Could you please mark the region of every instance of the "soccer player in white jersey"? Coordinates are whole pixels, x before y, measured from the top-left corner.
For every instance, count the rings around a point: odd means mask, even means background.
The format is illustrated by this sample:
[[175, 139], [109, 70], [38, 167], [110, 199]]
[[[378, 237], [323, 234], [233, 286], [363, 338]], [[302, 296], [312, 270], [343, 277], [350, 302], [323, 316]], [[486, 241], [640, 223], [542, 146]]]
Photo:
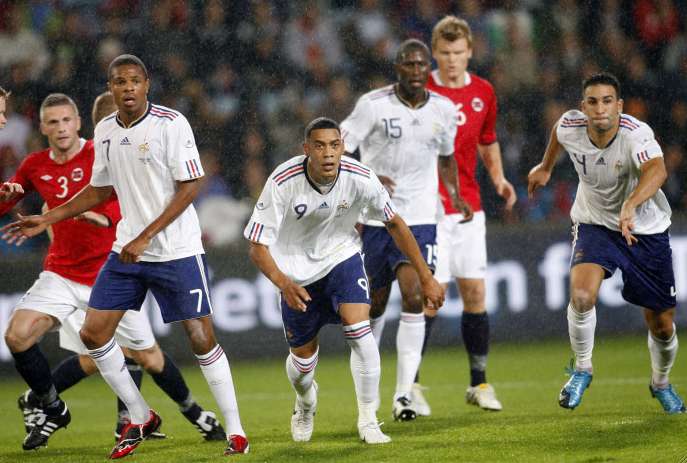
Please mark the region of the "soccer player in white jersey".
[[254, 264], [281, 290], [281, 306], [285, 335], [291, 351], [286, 361], [287, 375], [297, 394], [291, 425], [292, 438], [296, 441], [309, 441], [312, 435], [317, 401], [317, 385], [314, 378], [318, 357], [318, 331], [327, 323], [342, 323], [345, 338], [351, 349], [351, 367], [358, 403], [358, 427], [360, 439], [369, 444], [388, 443], [391, 439], [382, 432], [376, 416], [379, 400], [380, 357], [377, 345], [371, 332], [369, 317], [370, 303], [369, 288], [361, 254], [360, 239], [355, 227], [362, 209], [366, 208], [368, 217], [382, 222], [398, 246], [409, 258], [418, 275], [423, 297], [437, 309], [443, 304], [444, 291], [433, 277], [408, 227], [395, 210], [387, 192], [374, 173], [366, 166], [348, 157], [342, 157], [344, 148], [338, 124], [331, 119], [319, 118], [311, 122], [305, 130], [304, 155], [295, 157], [277, 167], [267, 181], [243, 235], [251, 242], [250, 254]]
[[684, 403], [669, 381], [669, 374], [677, 353], [678, 343], [674, 321], [676, 299], [669, 231], [671, 211], [665, 196], [660, 188], [667, 176], [661, 149], [648, 125], [622, 112], [623, 104], [618, 80], [610, 73], [601, 73], [584, 80], [581, 111], [571, 110], [562, 115], [552, 132], [542, 162], [530, 170], [528, 190], [530, 197], [536, 189], [547, 184], [558, 155], [563, 150], [567, 151], [579, 177], [579, 185], [571, 213], [573, 224], [573, 244], [570, 278], [570, 301], [567, 311], [568, 329], [575, 362], [570, 372], [570, 378], [560, 391], [559, 402], [561, 407], [573, 409], [579, 405], [584, 392], [592, 381], [592, 354], [596, 321], [595, 303], [601, 283], [620, 268], [623, 279], [622, 296], [628, 302], [642, 307], [648, 328], [648, 343], [652, 372], [649, 389], [668, 414], [685, 412]]
[[206, 267], [197, 216], [191, 203], [197, 192], [203, 172], [191, 127], [185, 117], [176, 111], [150, 103], [147, 98], [150, 82], [145, 64], [134, 55], [121, 55], [113, 60], [108, 69], [108, 85], [119, 111], [103, 120], [95, 128], [95, 160], [90, 184], [68, 202], [42, 215], [22, 218], [8, 227], [9, 231], [33, 237], [52, 224], [77, 215], [103, 201], [116, 191], [122, 214], [112, 252], [100, 272], [91, 293], [86, 319], [80, 334], [102, 376], [128, 408], [132, 419], [109, 457], [120, 458], [132, 452], [148, 435], [159, 427], [161, 419], [148, 405], [136, 387], [124, 365], [122, 350], [112, 338], [118, 323], [127, 310], [139, 310], [149, 288], [158, 301], [164, 322], [181, 321], [202, 371], [225, 419], [228, 443], [225, 454], [246, 453], [249, 445], [241, 424], [228, 359], [214, 337]]
[[[361, 161], [375, 171], [391, 195], [399, 213], [403, 216], [415, 237], [428, 265], [434, 270], [436, 262], [436, 221], [438, 201], [438, 173], [446, 187], [451, 202], [457, 210], [462, 211], [467, 221], [472, 217], [472, 210], [459, 196], [456, 160], [453, 155], [457, 123], [457, 113], [450, 99], [425, 89], [430, 69], [430, 53], [426, 45], [420, 41], [412, 39], [401, 44], [397, 53], [395, 66], [398, 82], [363, 95], [358, 101], [352, 113], [341, 125], [347, 152], [360, 151]], [[392, 408], [393, 419], [405, 421], [415, 419], [417, 411], [411, 399], [413, 383], [421, 361], [421, 354], [425, 332], [425, 319], [418, 275], [402, 251], [396, 246], [386, 228], [377, 219], [363, 216], [362, 236], [366, 270], [369, 277], [372, 301], [371, 322], [375, 338], [380, 342], [384, 321], [383, 317], [393, 280], [398, 280], [402, 296], [402, 313], [396, 339], [397, 355], [397, 379]]]

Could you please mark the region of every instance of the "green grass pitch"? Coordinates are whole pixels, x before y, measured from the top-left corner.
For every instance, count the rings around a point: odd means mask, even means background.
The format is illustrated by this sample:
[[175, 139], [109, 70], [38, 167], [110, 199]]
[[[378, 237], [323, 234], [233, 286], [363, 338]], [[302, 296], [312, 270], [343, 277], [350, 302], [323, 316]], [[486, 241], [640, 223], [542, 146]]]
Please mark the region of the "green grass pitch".
[[[408, 423], [395, 423], [390, 417], [390, 404], [395, 378], [395, 355], [383, 355], [382, 404], [379, 417], [387, 423], [382, 428], [394, 441], [385, 446], [368, 446], [357, 441], [356, 410], [347, 356], [322, 356], [316, 374], [320, 385], [319, 404], [312, 442], [295, 444], [290, 440], [289, 423], [294, 397], [283, 371], [283, 359], [247, 362], [234, 361], [232, 366], [243, 421], [251, 442], [251, 454], [230, 458], [243, 462], [517, 462], [687, 462], [687, 416], [666, 416], [648, 392], [649, 362], [645, 336], [616, 338], [598, 337], [595, 352], [595, 378], [580, 407], [572, 412], [558, 407], [557, 392], [566, 379], [562, 370], [571, 355], [565, 339], [533, 344], [499, 344], [492, 347], [488, 374], [504, 405], [504, 412], [484, 412], [463, 402], [467, 378], [466, 357], [462, 349], [431, 349], [422, 366], [423, 383], [431, 388], [427, 393], [434, 415]], [[59, 430], [51, 439], [49, 447], [30, 453], [21, 451], [23, 429], [15, 400], [24, 387], [16, 375], [0, 382], [0, 462], [104, 462], [113, 444], [114, 398], [100, 377], [90, 378], [64, 394], [74, 418], [68, 430]], [[172, 402], [159, 391], [150, 378], [145, 378], [143, 390], [150, 404], [162, 414], [167, 440], [145, 442], [128, 461], [169, 463], [222, 461], [223, 443], [203, 443], [197, 431], [184, 420]], [[185, 368], [186, 378], [200, 403], [209, 409], [215, 407], [198, 368]], [[687, 395], [687, 362], [683, 351], [674, 367], [672, 381], [683, 395]]]

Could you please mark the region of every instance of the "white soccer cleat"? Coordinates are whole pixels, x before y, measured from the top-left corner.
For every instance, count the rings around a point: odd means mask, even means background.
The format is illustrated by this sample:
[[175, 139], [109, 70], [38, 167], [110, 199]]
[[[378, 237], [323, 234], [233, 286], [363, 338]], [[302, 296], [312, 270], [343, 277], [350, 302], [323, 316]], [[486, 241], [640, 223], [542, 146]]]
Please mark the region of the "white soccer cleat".
[[295, 442], [306, 442], [310, 441], [314, 427], [314, 420], [317, 404], [317, 384], [314, 380], [312, 386], [314, 388], [315, 396], [315, 400], [311, 407], [305, 409], [297, 396], [294, 409], [291, 419], [291, 429], [292, 437]]
[[476, 386], [467, 388], [466, 395], [466, 403], [476, 405], [485, 410], [494, 411], [498, 411], [502, 410], [502, 405], [496, 397], [494, 388], [489, 383], [483, 383]]
[[358, 423], [358, 428], [360, 439], [364, 442], [368, 444], [383, 444], [391, 442], [391, 438], [383, 433], [380, 427], [383, 423], [380, 423], [376, 421], [365, 423]]
[[431, 408], [424, 396], [423, 391], [429, 388], [425, 387], [418, 383], [414, 383], [411, 390], [411, 400], [414, 405], [417, 416], [431, 416]]

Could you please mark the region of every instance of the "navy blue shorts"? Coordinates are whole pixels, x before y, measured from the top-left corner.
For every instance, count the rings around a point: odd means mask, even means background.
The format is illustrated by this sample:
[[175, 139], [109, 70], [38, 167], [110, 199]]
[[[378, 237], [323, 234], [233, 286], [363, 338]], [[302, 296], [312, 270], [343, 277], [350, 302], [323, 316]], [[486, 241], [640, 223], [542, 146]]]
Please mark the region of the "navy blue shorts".
[[370, 304], [368, 280], [365, 274], [362, 255], [356, 254], [337, 265], [323, 278], [304, 287], [312, 298], [305, 312], [289, 308], [282, 296], [281, 301], [281, 308], [285, 334], [288, 344], [292, 347], [299, 347], [312, 340], [323, 326], [327, 324], [340, 324], [341, 320], [338, 312], [340, 304], [349, 303], [355, 303]]
[[160, 306], [162, 318], [167, 323], [203, 317], [213, 313], [208, 289], [207, 268], [204, 254], [163, 262], [142, 262], [125, 264], [120, 261], [117, 253], [111, 252], [99, 273], [90, 295], [89, 306], [98, 310], [139, 310], [149, 289]]
[[657, 311], [669, 309], [676, 306], [675, 282], [668, 230], [662, 233], [646, 235], [636, 235], [638, 242], [629, 247], [621, 233], [598, 225], [578, 224], [576, 233], [573, 227], [573, 248], [571, 262], [571, 267], [583, 263], [596, 263], [605, 269], [605, 278], [610, 278], [618, 267], [622, 273], [623, 282], [622, 297], [630, 303]]
[[[398, 249], [385, 227], [368, 226], [364, 225], [362, 233], [363, 251], [365, 262], [365, 268], [370, 280], [370, 289], [373, 290], [390, 285], [396, 278], [395, 273], [399, 264], [410, 262], [408, 258]], [[437, 258], [436, 225], [429, 224], [427, 225], [415, 225], [409, 227], [415, 238], [428, 266], [434, 272], [436, 265]]]

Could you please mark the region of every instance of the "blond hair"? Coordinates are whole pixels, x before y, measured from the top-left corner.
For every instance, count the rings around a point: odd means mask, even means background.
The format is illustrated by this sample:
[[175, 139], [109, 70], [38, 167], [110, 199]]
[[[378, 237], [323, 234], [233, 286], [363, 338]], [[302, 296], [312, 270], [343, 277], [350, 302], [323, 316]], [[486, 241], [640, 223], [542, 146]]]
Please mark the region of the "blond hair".
[[39, 115], [41, 122], [43, 119], [44, 109], [51, 107], [67, 105], [72, 107], [77, 117], [79, 116], [78, 108], [74, 101], [68, 96], [62, 93], [54, 93], [47, 96], [43, 101], [40, 107], [39, 111]]
[[462, 38], [466, 39], [468, 45], [471, 49], [473, 40], [470, 27], [465, 20], [452, 15], [448, 15], [441, 19], [433, 28], [431, 43], [433, 49], [436, 48], [439, 39], [443, 39], [449, 42], [453, 42]]

